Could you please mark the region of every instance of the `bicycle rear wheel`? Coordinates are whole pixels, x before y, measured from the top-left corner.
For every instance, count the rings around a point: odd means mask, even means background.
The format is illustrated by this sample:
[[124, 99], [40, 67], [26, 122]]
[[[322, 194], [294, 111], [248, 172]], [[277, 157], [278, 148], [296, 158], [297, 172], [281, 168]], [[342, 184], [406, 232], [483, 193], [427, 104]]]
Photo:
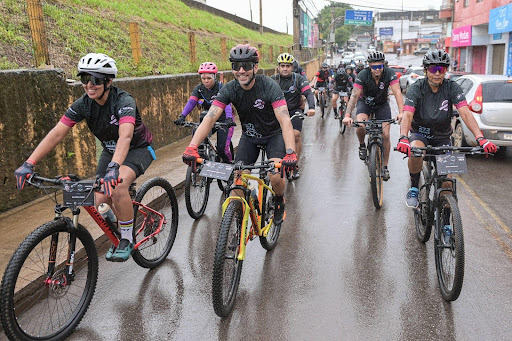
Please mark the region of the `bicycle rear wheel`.
[[[273, 222], [274, 216], [274, 197], [268, 189], [264, 188], [263, 191], [263, 207], [263, 218], [262, 216], [263, 225], [265, 226], [269, 224], [272, 219]], [[260, 236], [259, 238], [261, 246], [268, 251], [273, 249], [276, 245], [280, 233], [281, 225], [275, 225], [272, 221], [272, 224], [267, 234], [267, 237]]]
[[382, 208], [383, 198], [383, 191], [382, 168], [382, 156], [381, 147], [378, 143], [373, 143], [370, 148], [369, 164], [368, 164], [370, 175], [371, 188], [373, 201], [375, 208]]
[[[459, 297], [463, 284], [465, 255], [464, 246], [462, 223], [461, 217], [457, 202], [452, 194], [441, 194], [438, 207], [439, 211], [437, 236], [434, 243], [435, 250], [436, 270], [442, 296], [446, 301], [454, 301]], [[451, 227], [451, 235], [447, 244], [444, 244], [442, 230], [443, 226], [449, 223]]]
[[325, 98], [323, 94], [320, 94], [319, 100], [319, 104], [321, 112], [321, 116], [323, 119], [325, 112]]
[[210, 187], [211, 181], [207, 178], [203, 177], [199, 175], [201, 168], [201, 166], [198, 167], [194, 173], [189, 165], [187, 172], [185, 186], [185, 199], [187, 210], [189, 214], [192, 218], [197, 219], [201, 218], [206, 208], [208, 201]]
[[429, 166], [426, 164], [424, 164], [420, 176], [419, 188], [420, 192], [419, 197], [419, 208], [414, 210], [415, 221], [415, 225], [418, 239], [421, 243], [425, 243], [429, 240], [431, 233], [432, 224], [432, 220], [430, 217], [431, 211], [430, 188], [426, 186], [426, 182], [430, 179], [431, 173]]
[[[3, 329], [8, 338], [12, 340], [61, 340], [67, 337], [76, 327], [80, 322], [88, 308], [95, 291], [98, 273], [98, 259], [94, 241], [88, 231], [80, 224], [76, 230], [76, 242], [72, 277], [71, 282], [66, 281], [66, 265], [68, 261], [68, 253], [70, 234], [66, 219], [58, 219], [40, 226], [25, 239], [16, 250], [8, 264], [3, 277], [0, 292], [0, 313]], [[55, 259], [55, 263], [48, 262], [51, 254]], [[50, 272], [51, 265], [55, 268]]]
[[213, 269], [212, 292], [213, 305], [215, 313], [221, 317], [225, 317], [229, 315], [234, 305], [239, 284], [243, 261], [237, 259], [240, 250], [241, 234], [241, 229], [243, 221], [243, 210], [241, 201], [235, 200], [229, 203], [222, 218], [217, 240]]
[[[146, 206], [164, 215], [166, 222], [163, 224], [159, 233], [150, 238], [133, 251], [132, 255], [135, 262], [142, 267], [147, 268], [153, 268], [161, 264], [167, 257], [172, 247], [175, 240], [178, 226], [178, 208], [177, 199], [172, 185], [166, 180], [162, 178], [152, 178], [145, 182], [138, 190], [134, 201]], [[161, 217], [147, 209], [138, 205], [134, 205], [134, 223], [135, 243], [137, 243], [155, 232], [160, 225]]]

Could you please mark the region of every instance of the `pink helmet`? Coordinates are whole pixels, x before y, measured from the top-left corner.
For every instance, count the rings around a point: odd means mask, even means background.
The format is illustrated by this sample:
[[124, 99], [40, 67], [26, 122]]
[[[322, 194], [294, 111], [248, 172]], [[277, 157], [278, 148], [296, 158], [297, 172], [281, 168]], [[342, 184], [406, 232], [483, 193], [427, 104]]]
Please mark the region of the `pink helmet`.
[[198, 71], [199, 74], [206, 73], [211, 73], [215, 74], [218, 72], [218, 68], [217, 67], [214, 63], [210, 62], [205, 62], [201, 64]]

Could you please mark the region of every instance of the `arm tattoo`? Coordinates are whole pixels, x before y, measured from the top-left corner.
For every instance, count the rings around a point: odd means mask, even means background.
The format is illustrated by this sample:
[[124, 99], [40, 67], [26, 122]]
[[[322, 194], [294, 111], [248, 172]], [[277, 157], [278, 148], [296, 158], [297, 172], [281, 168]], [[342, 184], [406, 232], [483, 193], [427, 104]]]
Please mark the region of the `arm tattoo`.
[[283, 105], [275, 109], [277, 115], [278, 114], [279, 114], [285, 117], [285, 118], [289, 118], [290, 117], [289, 114], [287, 107], [288, 106]]
[[357, 91], [354, 87], [352, 90], [351, 96], [349, 102], [347, 106], [347, 110], [346, 112], [350, 114], [352, 111], [355, 105], [355, 103], [357, 100]]
[[218, 113], [219, 109], [222, 114], [222, 109], [219, 107], [212, 105], [209, 110], [206, 116], [211, 117], [215, 117]]

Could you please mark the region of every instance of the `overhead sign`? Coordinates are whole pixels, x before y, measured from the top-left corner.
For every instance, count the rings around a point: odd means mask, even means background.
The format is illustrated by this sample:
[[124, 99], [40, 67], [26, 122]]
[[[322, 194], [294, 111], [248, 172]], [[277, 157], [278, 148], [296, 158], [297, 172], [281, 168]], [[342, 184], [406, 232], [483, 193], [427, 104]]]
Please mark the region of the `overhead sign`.
[[490, 10], [489, 15], [489, 21], [488, 32], [489, 34], [502, 33], [508, 32], [512, 31], [512, 3], [504, 6], [499, 7]]
[[393, 34], [393, 27], [383, 27], [379, 29], [379, 32], [380, 36], [392, 36]]
[[346, 10], [345, 13], [345, 19], [344, 24], [347, 25], [359, 25], [370, 26], [372, 25], [372, 21], [373, 11], [368, 11], [350, 10]]

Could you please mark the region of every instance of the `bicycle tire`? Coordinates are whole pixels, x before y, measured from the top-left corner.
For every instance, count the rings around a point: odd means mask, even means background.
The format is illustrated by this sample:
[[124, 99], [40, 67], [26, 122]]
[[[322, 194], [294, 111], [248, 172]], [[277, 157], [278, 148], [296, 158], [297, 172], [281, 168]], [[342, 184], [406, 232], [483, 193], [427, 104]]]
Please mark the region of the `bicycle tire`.
[[[224, 192], [227, 182], [219, 179], [217, 179], [218, 186], [221, 191]], [[230, 150], [233, 160], [234, 158], [234, 149], [233, 144], [230, 140]], [[220, 157], [216, 156], [216, 159], [219, 161], [217, 162], [221, 162]]]
[[[58, 284], [47, 284], [48, 274], [48, 262], [50, 249], [55, 250], [57, 256], [54, 270], [51, 280], [63, 280], [68, 259], [69, 235], [69, 229], [66, 219], [57, 219], [40, 226], [27, 237], [15, 251], [4, 272], [0, 290], [0, 315], [3, 329], [7, 337], [12, 340], [62, 340], [71, 334], [86, 313], [95, 291], [98, 273], [98, 257], [93, 238], [87, 230], [80, 224], [76, 230], [76, 242], [73, 272], [73, 280], [70, 284], [62, 286]], [[56, 247], [50, 243], [52, 236], [56, 236], [58, 240]], [[55, 314], [61, 314], [65, 315], [56, 319]], [[35, 327], [29, 324], [34, 321]], [[42, 331], [43, 326], [48, 329]]]
[[[263, 202], [262, 210], [263, 218], [262, 216], [263, 225], [266, 226], [274, 216], [274, 197], [268, 189], [264, 188], [262, 197], [264, 201]], [[273, 222], [272, 225], [268, 232], [267, 237], [260, 236], [259, 239], [261, 246], [268, 251], [272, 250], [276, 246], [278, 238], [280, 233], [281, 225], [276, 226]]]
[[323, 95], [320, 95], [319, 102], [319, 104], [321, 112], [321, 116], [323, 119], [325, 112], [325, 99]]
[[344, 134], [346, 130], [346, 125], [343, 124], [343, 120], [345, 113], [346, 108], [344, 102], [342, 98], [342, 104], [340, 105], [339, 112], [339, 130], [340, 134]]
[[[175, 192], [171, 184], [165, 179], [156, 177], [148, 180], [139, 188], [135, 197], [135, 201], [145, 205], [165, 215], [167, 223], [162, 226], [162, 231], [150, 239], [133, 251], [132, 256], [135, 262], [140, 266], [146, 268], [153, 268], [161, 264], [167, 257], [171, 250], [175, 240], [178, 226], [178, 205]], [[143, 222], [147, 224], [142, 232], [133, 237], [136, 243], [154, 232], [158, 226], [160, 221], [159, 216], [147, 210], [142, 209], [147, 216], [146, 218], [139, 210], [139, 206], [134, 205], [134, 233], [140, 229]]]
[[205, 211], [208, 201], [210, 187], [211, 181], [199, 175], [201, 169], [200, 165], [196, 170], [196, 172], [192, 172], [192, 168], [189, 166], [187, 170], [185, 185], [185, 197], [186, 207], [189, 214], [192, 218], [197, 219], [201, 218]]
[[[443, 298], [447, 301], [455, 301], [459, 296], [462, 288], [464, 275], [465, 257], [463, 231], [461, 217], [457, 202], [453, 195], [451, 193], [440, 195], [438, 207], [439, 211], [437, 224], [438, 228], [434, 244], [435, 252], [436, 270], [441, 293]], [[450, 213], [449, 221], [451, 222], [452, 230], [452, 236], [450, 239], [450, 247], [444, 247], [442, 239], [441, 226], [446, 219], [447, 212]], [[448, 267], [448, 263], [454, 263]]]
[[378, 209], [382, 207], [383, 201], [383, 191], [382, 168], [382, 156], [381, 147], [378, 143], [373, 143], [370, 148], [370, 153], [368, 167], [369, 167], [371, 187], [372, 195], [374, 206]]
[[420, 189], [419, 200], [420, 203], [418, 209], [414, 209], [415, 224], [417, 235], [418, 240], [422, 243], [426, 243], [430, 238], [432, 226], [431, 222], [432, 220], [430, 217], [431, 211], [430, 188], [425, 185], [428, 180], [431, 176], [431, 172], [429, 166], [426, 164], [424, 164], [421, 173], [420, 171], [419, 191]]
[[[242, 202], [238, 200], [233, 200], [228, 205], [222, 218], [217, 240], [213, 268], [212, 291], [213, 308], [216, 314], [220, 317], [225, 317], [229, 315], [234, 305], [239, 284], [243, 261], [237, 259], [240, 248], [241, 230], [243, 219], [243, 211]], [[231, 264], [226, 264], [228, 260], [232, 260], [232, 270], [226, 267]], [[227, 288], [226, 293], [224, 289], [227, 283]]]

